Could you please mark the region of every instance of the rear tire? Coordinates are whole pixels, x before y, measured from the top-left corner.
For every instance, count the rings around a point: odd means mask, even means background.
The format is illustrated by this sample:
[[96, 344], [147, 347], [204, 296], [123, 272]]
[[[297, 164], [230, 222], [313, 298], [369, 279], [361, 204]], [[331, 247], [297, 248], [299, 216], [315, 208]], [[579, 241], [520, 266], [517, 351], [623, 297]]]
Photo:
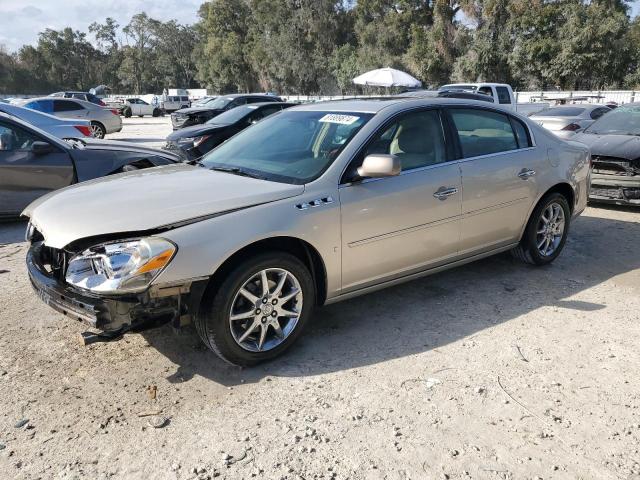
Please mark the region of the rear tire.
[[564, 247], [569, 230], [571, 215], [570, 207], [565, 196], [559, 193], [551, 193], [542, 198], [532, 213], [519, 245], [512, 250], [513, 256], [523, 262], [535, 265], [545, 265], [550, 263], [558, 257]]
[[159, 109], [155, 108], [152, 113], [153, 118], [154, 117], [158, 117], [161, 114]]
[[94, 137], [95, 138], [102, 139], [104, 138], [106, 134], [106, 130], [104, 126], [98, 122], [92, 121], [90, 127], [92, 133]]
[[[226, 362], [240, 366], [251, 366], [277, 357], [295, 342], [308, 322], [315, 305], [315, 286], [309, 270], [298, 258], [288, 253], [275, 251], [254, 256], [240, 263], [227, 273], [219, 285], [212, 285], [205, 294], [199, 313], [194, 322], [199, 335], [205, 345]], [[262, 287], [262, 278], [267, 278], [267, 291]]]

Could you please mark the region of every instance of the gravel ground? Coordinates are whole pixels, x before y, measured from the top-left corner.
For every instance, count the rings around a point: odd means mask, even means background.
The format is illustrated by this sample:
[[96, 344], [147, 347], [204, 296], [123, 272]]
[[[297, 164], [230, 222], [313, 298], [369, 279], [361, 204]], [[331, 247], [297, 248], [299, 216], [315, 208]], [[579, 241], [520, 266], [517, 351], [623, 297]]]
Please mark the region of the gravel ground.
[[169, 115], [165, 115], [161, 117], [156, 117], [146, 116], [141, 118], [137, 117], [126, 118], [122, 118], [123, 124], [123, 128], [121, 132], [110, 134], [105, 137], [108, 140], [120, 140], [137, 143], [145, 144], [146, 146], [161, 147], [165, 142], [166, 137], [173, 131]]
[[[192, 328], [176, 332], [169, 327], [128, 335], [118, 342], [81, 347], [76, 338], [83, 327], [46, 307], [31, 291], [24, 266], [23, 223], [0, 225], [0, 478], [165, 479], [466, 479], [640, 479], [640, 392], [638, 388], [640, 320], [640, 211], [591, 207], [573, 225], [565, 251], [553, 265], [543, 268], [529, 267], [502, 255], [319, 310], [302, 340], [280, 359], [254, 369], [229, 368], [203, 347]], [[127, 121], [122, 136], [143, 135], [153, 140], [164, 136], [147, 124], [169, 120], [144, 118]]]

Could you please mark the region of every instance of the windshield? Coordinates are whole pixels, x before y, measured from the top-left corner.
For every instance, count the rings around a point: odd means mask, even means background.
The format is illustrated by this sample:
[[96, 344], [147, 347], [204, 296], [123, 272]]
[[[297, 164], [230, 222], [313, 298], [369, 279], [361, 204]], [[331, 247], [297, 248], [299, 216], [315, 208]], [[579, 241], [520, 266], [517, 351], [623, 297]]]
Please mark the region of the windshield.
[[207, 108], [217, 109], [221, 109], [225, 107], [235, 99], [228, 97], [217, 97], [211, 101], [206, 103]]
[[204, 98], [197, 101], [193, 104], [194, 106], [197, 105], [199, 106], [204, 105], [215, 100], [218, 97], [206, 97], [208, 98]]
[[326, 170], [358, 131], [374, 115], [363, 113], [316, 111], [295, 111], [285, 110], [277, 115], [272, 116], [243, 131], [207, 154], [201, 161], [202, 165], [209, 168], [224, 167], [244, 170], [270, 180], [296, 184], [306, 183], [316, 178]]
[[236, 122], [240, 120], [251, 112], [257, 108], [257, 106], [254, 105], [250, 106], [242, 106], [234, 108], [219, 115], [207, 121], [206, 124], [231, 124]]
[[593, 134], [608, 134], [631, 135], [640, 135], [640, 105], [634, 105], [632, 106], [622, 106], [609, 112], [596, 121], [584, 131]]
[[576, 117], [582, 114], [585, 110], [585, 108], [575, 107], [558, 107], [554, 108], [550, 108], [542, 110], [534, 115], [537, 116], [545, 116], [572, 117]]

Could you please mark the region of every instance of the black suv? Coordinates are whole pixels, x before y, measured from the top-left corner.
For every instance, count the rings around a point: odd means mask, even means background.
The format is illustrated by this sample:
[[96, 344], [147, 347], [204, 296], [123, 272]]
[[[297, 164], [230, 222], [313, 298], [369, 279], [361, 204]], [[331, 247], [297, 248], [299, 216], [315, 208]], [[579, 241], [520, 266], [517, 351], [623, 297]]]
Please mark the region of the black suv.
[[276, 96], [263, 94], [233, 94], [229, 95], [222, 95], [209, 102], [204, 105], [177, 110], [171, 114], [171, 121], [174, 130], [189, 126], [202, 124], [223, 112], [239, 106], [253, 103], [276, 102], [282, 102], [282, 99]]

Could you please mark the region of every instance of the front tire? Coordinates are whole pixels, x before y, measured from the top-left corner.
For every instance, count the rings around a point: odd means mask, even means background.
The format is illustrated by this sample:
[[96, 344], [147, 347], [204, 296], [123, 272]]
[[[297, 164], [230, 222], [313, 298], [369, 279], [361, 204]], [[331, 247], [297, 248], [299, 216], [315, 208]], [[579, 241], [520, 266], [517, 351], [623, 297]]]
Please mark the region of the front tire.
[[123, 114], [125, 118], [130, 118], [132, 115], [132, 111], [130, 107], [126, 107], [123, 111]]
[[297, 340], [309, 320], [315, 305], [315, 289], [312, 277], [307, 267], [295, 256], [282, 252], [268, 252], [245, 260], [233, 268], [217, 286], [212, 285], [206, 293], [195, 323], [199, 336], [210, 349], [228, 363], [241, 366], [251, 366], [279, 356]]
[[569, 205], [565, 196], [559, 193], [550, 193], [541, 199], [531, 215], [520, 243], [512, 252], [515, 257], [527, 263], [537, 265], [545, 265], [550, 263], [558, 257], [565, 244], [569, 229], [571, 214]]

